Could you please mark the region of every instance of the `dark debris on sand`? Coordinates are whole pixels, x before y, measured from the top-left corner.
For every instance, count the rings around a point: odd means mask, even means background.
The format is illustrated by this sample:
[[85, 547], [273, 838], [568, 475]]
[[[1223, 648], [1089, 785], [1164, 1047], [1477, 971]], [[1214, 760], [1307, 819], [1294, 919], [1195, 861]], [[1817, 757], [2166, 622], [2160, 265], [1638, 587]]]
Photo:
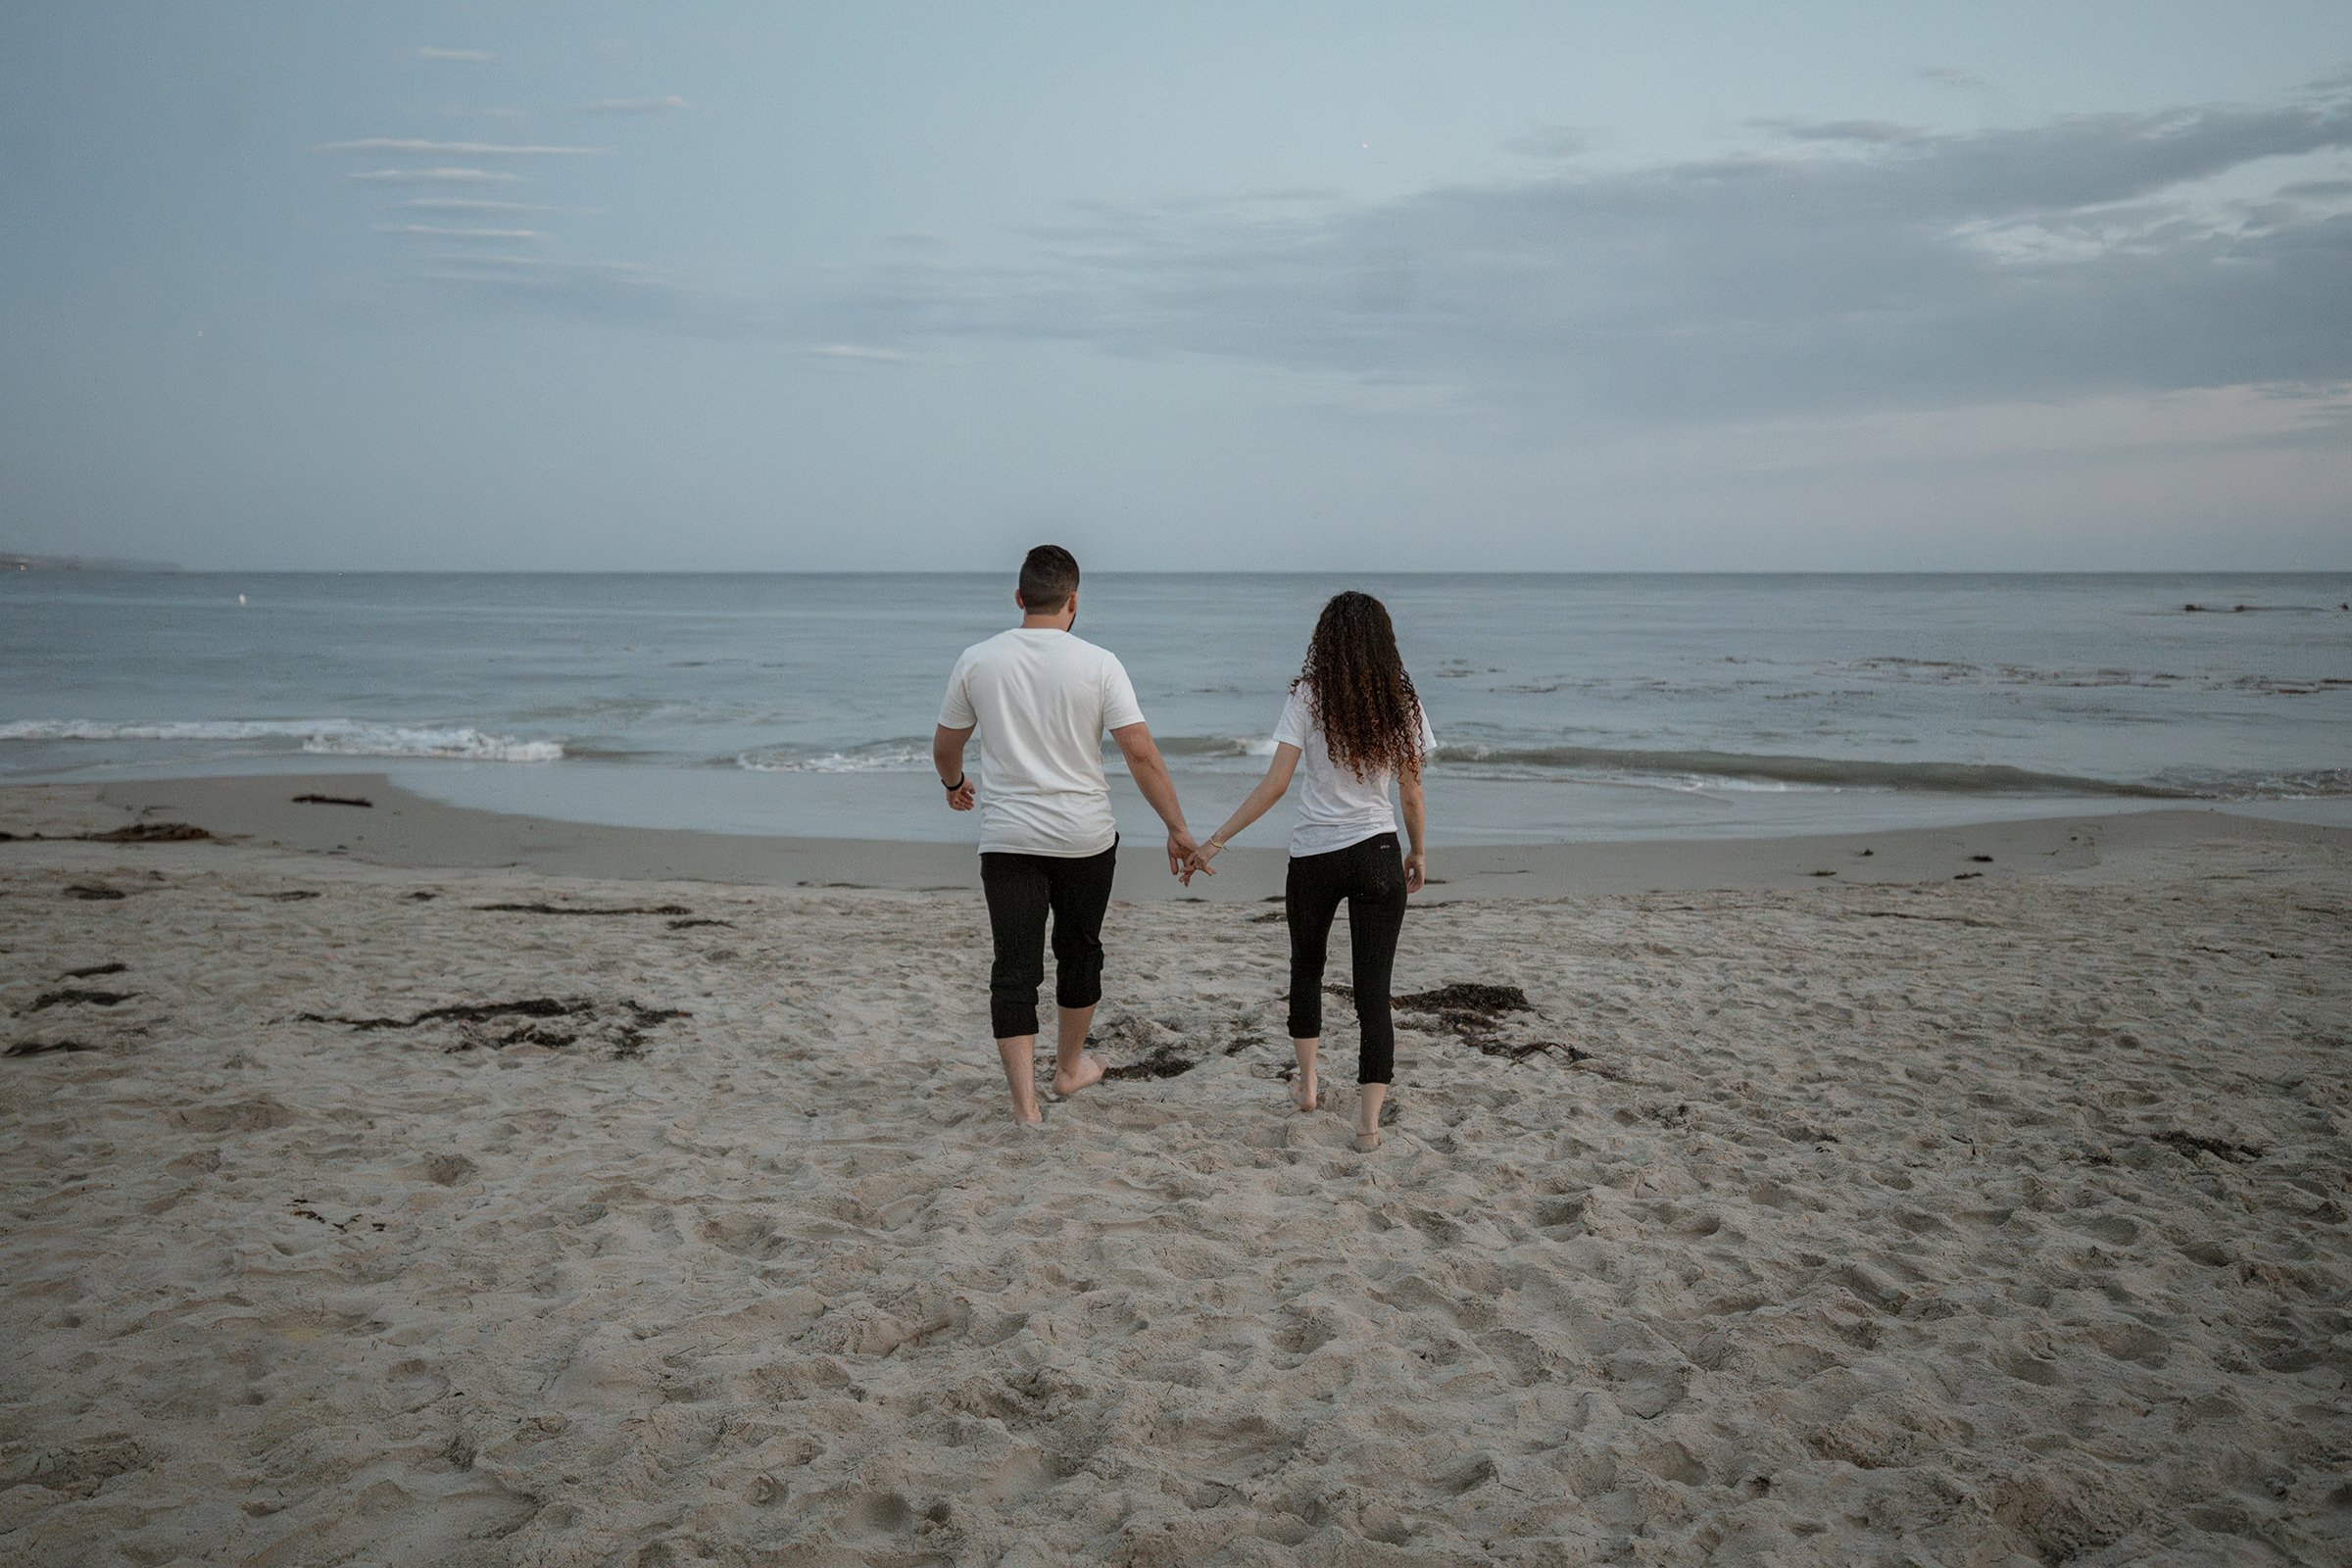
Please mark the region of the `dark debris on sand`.
[[95, 885], [75, 884], [65, 888], [63, 897], [88, 902], [121, 901], [126, 897], [125, 893], [120, 890]]
[[98, 1048], [80, 1041], [70, 1039], [49, 1040], [25, 1039], [10, 1044], [0, 1055], [7, 1057], [25, 1057], [54, 1053], [80, 1053], [93, 1051]]
[[2154, 1140], [2172, 1147], [2192, 1159], [2197, 1152], [2209, 1153], [2232, 1163], [2250, 1162], [2267, 1154], [2266, 1147], [2239, 1143], [2176, 1129], [2151, 1134]]
[[[455, 1004], [424, 1009], [409, 1017], [356, 1018], [308, 1012], [296, 1014], [298, 1021], [339, 1024], [359, 1032], [413, 1029], [435, 1024], [458, 1025], [457, 1041], [444, 1049], [450, 1053], [529, 1045], [560, 1050], [589, 1039], [609, 1045], [615, 1059], [632, 1059], [643, 1055], [646, 1031], [661, 1024], [693, 1015], [685, 1009], [649, 1007], [630, 999], [610, 1004], [583, 998], [558, 999], [541, 997], [506, 1002]], [[550, 1026], [549, 1020], [564, 1020], [567, 1026]]]
[[56, 1005], [82, 1004], [102, 1006], [114, 1006], [133, 998], [136, 994], [71, 988], [45, 992], [24, 1010], [35, 1013]]
[[1163, 1079], [1182, 1075], [1200, 1064], [1200, 1058], [1189, 1056], [1165, 1044], [1153, 1048], [1140, 1059], [1104, 1068], [1104, 1080]]
[[127, 969], [127, 964], [117, 960], [66, 971], [64, 978], [73, 979], [84, 979], [123, 972]]
[[171, 822], [142, 822], [104, 832], [75, 835], [76, 839], [86, 842], [121, 844], [165, 843], [212, 841], [216, 837], [210, 831], [191, 824]]
[[1591, 1054], [1566, 1043], [1549, 1041], [1507, 1041], [1495, 1036], [1480, 1036], [1464, 1033], [1463, 1038], [1466, 1043], [1483, 1054], [1513, 1061], [1524, 1061], [1539, 1055], [1558, 1054], [1571, 1064], [1591, 1059]]
[[64, 835], [0, 833], [0, 842], [31, 842], [54, 841], [124, 844], [166, 843], [215, 841], [216, 836], [208, 830], [189, 823], [136, 823], [106, 831]]
[[1537, 1011], [1521, 988], [1475, 983], [1453, 982], [1425, 992], [1394, 996], [1391, 1004], [1399, 1010], [1436, 1014], [1440, 1021], [1454, 1027], [1491, 1027], [1503, 1013]]
[[1501, 1029], [1507, 1015], [1522, 1012], [1542, 1016], [1519, 987], [1455, 981], [1429, 991], [1393, 997], [1393, 1005], [1400, 1011], [1425, 1015], [1457, 1035], [1465, 1043], [1480, 1053], [1511, 1061], [1524, 1061], [1540, 1055], [1558, 1055], [1573, 1063], [1590, 1059], [1590, 1054], [1560, 1041], [1506, 1039]]
[[357, 797], [343, 797], [313, 793], [307, 793], [290, 798], [294, 804], [320, 804], [365, 808], [373, 808], [372, 800]]
[[407, 1029], [437, 1021], [485, 1022], [492, 1019], [516, 1016], [538, 1018], [567, 1016], [591, 1010], [595, 1004], [582, 999], [564, 1000], [535, 998], [515, 1002], [459, 1004], [425, 1009], [406, 1018], [391, 1017], [354, 1018], [306, 1012], [295, 1015], [300, 1021], [342, 1024], [362, 1032], [389, 1029]]
[[1246, 1016], [1228, 1020], [1229, 1035], [1223, 1045], [1195, 1045], [1193, 1037], [1206, 1030], [1177, 1028], [1121, 1014], [1104, 1020], [1097, 1032], [1088, 1035], [1089, 1050], [1140, 1052], [1129, 1059], [1104, 1064], [1106, 1080], [1165, 1079], [1180, 1076], [1218, 1054], [1233, 1056], [1264, 1042], [1264, 1038]]
[[633, 915], [690, 916], [695, 912], [684, 906], [560, 906], [542, 903], [496, 903], [474, 906], [477, 910], [487, 912], [514, 912], [549, 915], [599, 916]]

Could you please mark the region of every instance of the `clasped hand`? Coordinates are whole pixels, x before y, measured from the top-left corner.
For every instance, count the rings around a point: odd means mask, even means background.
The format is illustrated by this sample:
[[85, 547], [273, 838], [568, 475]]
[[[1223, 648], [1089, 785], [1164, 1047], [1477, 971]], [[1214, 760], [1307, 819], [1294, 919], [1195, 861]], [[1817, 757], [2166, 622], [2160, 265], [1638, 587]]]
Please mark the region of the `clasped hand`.
[[1166, 844], [1166, 851], [1171, 874], [1179, 877], [1188, 887], [1194, 858], [1200, 854], [1201, 846], [1193, 837], [1187, 829], [1177, 828], [1169, 831]]
[[1209, 864], [1225, 847], [1212, 839], [1194, 845], [1179, 865], [1171, 855], [1171, 867], [1183, 885], [1189, 887], [1193, 875], [1197, 873], [1212, 876], [1216, 874]]

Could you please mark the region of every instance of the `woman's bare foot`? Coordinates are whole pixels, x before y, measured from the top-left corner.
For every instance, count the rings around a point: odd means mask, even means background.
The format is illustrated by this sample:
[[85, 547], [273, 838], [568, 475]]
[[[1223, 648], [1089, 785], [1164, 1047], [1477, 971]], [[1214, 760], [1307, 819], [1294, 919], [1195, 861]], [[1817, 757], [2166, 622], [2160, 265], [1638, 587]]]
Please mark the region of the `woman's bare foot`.
[[1302, 1113], [1315, 1111], [1318, 1101], [1317, 1086], [1314, 1072], [1311, 1067], [1295, 1075], [1291, 1087], [1291, 1097], [1297, 1109]]
[[1033, 1118], [1025, 1119], [1016, 1114], [1015, 1121], [1016, 1128], [1023, 1133], [1038, 1133], [1044, 1130], [1046, 1124], [1042, 1111]]
[[1377, 1148], [1381, 1139], [1380, 1123], [1389, 1086], [1385, 1083], [1368, 1083], [1360, 1085], [1355, 1127], [1355, 1144], [1358, 1152], [1368, 1152]]
[[1066, 1098], [1101, 1081], [1105, 1071], [1103, 1064], [1093, 1056], [1081, 1054], [1075, 1068], [1065, 1070], [1057, 1067], [1053, 1079], [1053, 1091], [1058, 1097]]

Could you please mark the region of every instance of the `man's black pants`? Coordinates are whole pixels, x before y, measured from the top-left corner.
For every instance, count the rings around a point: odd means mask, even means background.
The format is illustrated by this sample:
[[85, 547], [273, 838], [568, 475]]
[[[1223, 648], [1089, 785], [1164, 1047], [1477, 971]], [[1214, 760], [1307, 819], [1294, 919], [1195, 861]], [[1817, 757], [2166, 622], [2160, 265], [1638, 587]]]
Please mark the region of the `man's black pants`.
[[1289, 1033], [1295, 1040], [1321, 1037], [1321, 995], [1329, 932], [1342, 900], [1349, 905], [1353, 993], [1360, 1027], [1359, 1083], [1392, 1082], [1394, 1036], [1391, 1004], [1392, 969], [1407, 903], [1400, 847], [1396, 833], [1384, 833], [1341, 850], [1290, 859], [1286, 883], [1286, 910], [1292, 948]]
[[991, 973], [992, 1033], [1000, 1040], [1038, 1034], [1037, 991], [1043, 979], [1048, 914], [1053, 915], [1052, 947], [1056, 962], [1055, 1000], [1060, 1008], [1090, 1007], [1101, 1000], [1103, 950], [1099, 936], [1112, 887], [1116, 842], [1097, 856], [1074, 858], [1000, 852], [981, 855], [981, 873], [996, 952]]

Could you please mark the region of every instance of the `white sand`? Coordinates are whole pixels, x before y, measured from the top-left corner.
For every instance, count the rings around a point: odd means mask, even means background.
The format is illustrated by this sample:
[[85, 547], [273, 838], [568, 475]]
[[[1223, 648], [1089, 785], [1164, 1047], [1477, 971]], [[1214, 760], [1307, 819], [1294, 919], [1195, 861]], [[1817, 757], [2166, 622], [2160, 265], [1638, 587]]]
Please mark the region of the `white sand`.
[[[1586, 1054], [1489, 1055], [1430, 1015], [1401, 1014], [1396, 1122], [1377, 1153], [1351, 1152], [1352, 1014], [1333, 1002], [1323, 1111], [1286, 1110], [1282, 926], [1237, 877], [1202, 904], [1119, 905], [1101, 1034], [1111, 1063], [1199, 1061], [1178, 1076], [1115, 1081], [1052, 1109], [1044, 1137], [1013, 1134], [985, 1027], [986, 928], [977, 897], [389, 867], [248, 845], [0, 844], [0, 1041], [85, 1046], [0, 1060], [0, 1291], [12, 1350], [0, 1373], [0, 1559], [32, 1563], [2343, 1563], [2352, 1534], [2352, 850], [2328, 831], [2169, 813], [2112, 820], [2043, 873], [1853, 887], [1846, 876], [1739, 891], [1453, 902], [1407, 919], [1396, 990], [1466, 980], [1522, 987], [1537, 1010], [1470, 1028], [1503, 1051], [1548, 1040]], [[0, 830], [106, 828], [126, 818], [88, 791], [0, 792]], [[340, 1023], [543, 997], [579, 1012], [368, 1028]], [[589, 916], [484, 910], [493, 902], [692, 911]]]

